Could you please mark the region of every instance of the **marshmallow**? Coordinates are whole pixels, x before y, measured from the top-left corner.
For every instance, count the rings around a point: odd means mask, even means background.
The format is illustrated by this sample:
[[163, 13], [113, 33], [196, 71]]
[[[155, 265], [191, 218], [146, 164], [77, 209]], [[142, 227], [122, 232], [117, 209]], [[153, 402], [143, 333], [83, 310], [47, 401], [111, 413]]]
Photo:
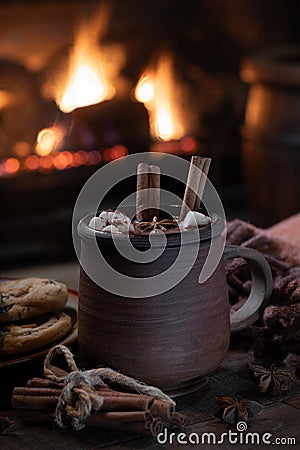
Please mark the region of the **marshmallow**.
[[108, 232], [116, 234], [127, 234], [130, 232], [134, 232], [134, 227], [131, 222], [130, 218], [120, 211], [116, 210], [117, 211], [102, 211], [98, 217], [94, 217], [90, 220], [89, 227], [99, 231]]
[[111, 224], [113, 217], [115, 213], [114, 211], [102, 211], [99, 216], [99, 218], [100, 218], [106, 221], [108, 226], [109, 223], [110, 224]]
[[90, 220], [89, 225], [89, 227], [96, 230], [100, 231], [104, 230], [103, 229], [106, 225], [106, 220], [100, 217], [94, 217]]
[[102, 229], [103, 232], [108, 232], [112, 234], [122, 234], [122, 233], [116, 226], [112, 225], [109, 225]]
[[131, 223], [131, 221], [129, 217], [119, 211], [115, 211], [115, 212], [112, 219], [112, 224], [118, 228], [120, 232], [125, 233], [127, 234], [129, 231]]
[[180, 224], [180, 228], [184, 230], [196, 228], [199, 226], [203, 226], [207, 225], [211, 223], [211, 219], [203, 214], [195, 211], [189, 211], [186, 215], [185, 219]]

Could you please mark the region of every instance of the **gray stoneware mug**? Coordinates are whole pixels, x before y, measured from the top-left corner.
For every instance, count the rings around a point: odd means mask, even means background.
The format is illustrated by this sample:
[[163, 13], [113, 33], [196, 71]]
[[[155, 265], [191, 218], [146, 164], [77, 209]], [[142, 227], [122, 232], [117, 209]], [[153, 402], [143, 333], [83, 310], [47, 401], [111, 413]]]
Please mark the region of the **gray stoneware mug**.
[[[180, 233], [167, 235], [167, 245], [158, 260], [145, 264], [130, 261], [121, 255], [115, 247], [112, 237], [106, 233], [91, 230], [88, 226], [90, 215], [79, 222], [78, 229], [81, 240], [81, 262], [83, 267], [88, 267], [89, 276], [81, 267], [79, 294], [79, 342], [81, 355], [88, 366], [93, 367], [100, 365], [107, 366], [152, 385], [157, 386], [174, 395], [194, 391], [203, 383], [203, 377], [218, 367], [228, 351], [230, 332], [242, 329], [255, 322], [264, 303], [271, 294], [272, 280], [270, 268], [263, 256], [255, 250], [234, 246], [226, 246], [222, 257], [214, 273], [203, 283], [199, 285], [198, 278], [206, 258], [212, 237], [210, 225], [199, 230], [201, 242], [195, 262], [191, 269], [181, 282], [169, 290], [158, 295], [144, 298], [129, 298], [109, 292], [96, 284], [89, 275], [98, 273], [102, 266], [89, 264], [89, 254], [96, 238], [98, 246], [108, 263], [117, 270], [131, 277], [150, 277], [165, 270], [176, 257], [181, 244]], [[248, 263], [252, 276], [252, 290], [244, 306], [230, 316], [227, 285], [225, 271], [225, 261], [237, 257], [244, 258]], [[143, 252], [149, 245], [148, 236], [135, 236], [131, 240], [134, 247]], [[215, 224], [214, 239], [221, 244], [224, 239], [224, 225], [218, 219]], [[192, 238], [185, 245], [195, 245], [195, 233]], [[185, 269], [183, 260], [181, 270]]]

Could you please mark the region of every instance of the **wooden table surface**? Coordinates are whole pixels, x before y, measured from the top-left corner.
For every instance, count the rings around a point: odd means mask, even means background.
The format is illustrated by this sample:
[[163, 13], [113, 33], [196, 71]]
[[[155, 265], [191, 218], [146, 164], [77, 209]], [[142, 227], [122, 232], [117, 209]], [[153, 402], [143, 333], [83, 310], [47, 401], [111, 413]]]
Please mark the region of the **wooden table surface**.
[[[247, 432], [256, 432], [261, 436], [265, 433], [272, 433], [271, 442], [278, 438], [287, 438], [292, 437], [296, 439], [296, 444], [293, 448], [300, 448], [300, 383], [298, 379], [292, 389], [282, 397], [273, 397], [268, 394], [259, 394], [256, 385], [249, 376], [247, 365], [250, 357], [244, 351], [235, 349], [230, 351], [221, 366], [210, 376], [207, 388], [202, 391], [183, 396], [177, 399], [177, 410], [187, 415], [188, 425], [179, 431], [187, 434], [196, 433], [202, 438], [202, 433], [216, 433], [217, 437], [228, 430], [228, 425], [213, 417], [215, 406], [215, 397], [220, 396], [235, 396], [260, 402], [263, 406], [261, 413], [253, 418], [248, 424]], [[134, 449], [151, 449], [168, 448], [172, 449], [187, 448], [196, 448], [196, 445], [189, 444], [185, 445], [177, 443], [161, 445], [153, 438], [119, 431], [88, 427], [78, 432], [62, 430], [52, 425], [26, 425], [17, 416], [16, 412], [10, 409], [3, 400], [5, 391], [7, 395], [9, 389], [8, 385], [23, 385], [27, 379], [37, 374], [40, 369], [40, 363], [36, 362], [34, 366], [24, 367], [0, 373], [0, 390], [2, 401], [0, 405], [0, 416], [6, 416], [14, 421], [14, 431], [7, 435], [0, 435], [0, 449], [7, 450], [23, 449], [30, 450], [66, 449], [83, 450], [104, 448], [117, 450]], [[250, 449], [270, 448], [270, 445], [232, 445], [225, 440], [223, 444], [219, 445], [206, 444], [200, 448], [217, 447], [227, 449], [235, 448], [240, 449]], [[281, 449], [286, 445], [276, 445]]]
[[[201, 439], [202, 433], [216, 433], [217, 437], [228, 431], [228, 426], [213, 416], [215, 408], [215, 398], [219, 396], [230, 396], [258, 401], [263, 405], [262, 412], [250, 421], [246, 432], [258, 433], [261, 439], [264, 433], [271, 433], [270, 442], [275, 442], [275, 438], [283, 440], [274, 447], [281, 449], [291, 447], [300, 449], [300, 383], [298, 379], [293, 388], [282, 397], [273, 397], [267, 394], [260, 394], [255, 383], [249, 376], [247, 364], [251, 358], [243, 350], [231, 349], [223, 363], [214, 373], [210, 375], [208, 387], [202, 391], [183, 396], [177, 399], [177, 410], [188, 417], [188, 425], [181, 431], [187, 434], [197, 433]], [[135, 434], [88, 427], [78, 432], [73, 432], [62, 430], [50, 425], [29, 426], [25, 424], [17, 417], [16, 412], [9, 409], [7, 398], [13, 385], [23, 386], [28, 379], [38, 375], [41, 370], [41, 361], [31, 365], [18, 366], [12, 370], [0, 370], [0, 416], [6, 416], [14, 421], [14, 431], [6, 436], [0, 434], [0, 450], [13, 450], [17, 449], [26, 450], [61, 450], [65, 449], [84, 450], [105, 448], [118, 450], [133, 449], [152, 450], [162, 448], [178, 449], [182, 448], [191, 449], [198, 447], [190, 444], [185, 445], [177, 443], [161, 445], [153, 438], [140, 436]], [[78, 279], [79, 267], [78, 262], [39, 266], [6, 271], [0, 275], [19, 277], [34, 276], [42, 276], [60, 279], [73, 289], [78, 289]], [[299, 236], [300, 214], [271, 228], [272, 233], [278, 231], [280, 237], [295, 244], [295, 237]], [[253, 449], [270, 448], [270, 445], [231, 444], [225, 439], [223, 444], [216, 446], [223, 449]], [[296, 445], [286, 445], [287, 438], [296, 438]], [[207, 443], [199, 448], [208, 449], [215, 446]]]

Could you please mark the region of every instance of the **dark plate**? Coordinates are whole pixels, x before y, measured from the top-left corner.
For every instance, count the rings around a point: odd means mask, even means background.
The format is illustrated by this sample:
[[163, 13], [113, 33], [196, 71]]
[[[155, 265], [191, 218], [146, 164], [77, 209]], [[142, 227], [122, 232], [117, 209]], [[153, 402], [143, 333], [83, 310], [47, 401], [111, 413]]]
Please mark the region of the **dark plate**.
[[[0, 361], [0, 370], [10, 368], [15, 365], [17, 365], [45, 357], [47, 353], [52, 346], [56, 344], [63, 344], [68, 346], [76, 342], [78, 337], [77, 321], [78, 305], [78, 293], [72, 289], [68, 289], [68, 300], [66, 306], [61, 310], [63, 311], [71, 316], [73, 325], [73, 327], [69, 334], [59, 341], [48, 346], [29, 353], [25, 353], [19, 356], [15, 355], [8, 356], [4, 358]], [[0, 278], [0, 283], [9, 280], [6, 278]]]

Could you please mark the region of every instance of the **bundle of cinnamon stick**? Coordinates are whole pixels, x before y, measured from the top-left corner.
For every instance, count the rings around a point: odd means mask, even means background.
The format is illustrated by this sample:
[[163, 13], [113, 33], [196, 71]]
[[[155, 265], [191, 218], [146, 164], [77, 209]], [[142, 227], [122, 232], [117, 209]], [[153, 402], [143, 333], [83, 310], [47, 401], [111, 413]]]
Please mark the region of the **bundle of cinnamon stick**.
[[[185, 424], [185, 417], [181, 414], [177, 413], [174, 406], [164, 400], [156, 399], [150, 396], [118, 391], [108, 388], [99, 386], [96, 390], [98, 395], [103, 398], [103, 403], [101, 407], [101, 411], [93, 413], [87, 420], [85, 424], [89, 425], [134, 432], [148, 434], [155, 436], [162, 431], [163, 425], [165, 423], [181, 426]], [[15, 387], [12, 396], [12, 404], [13, 408], [18, 409], [21, 416], [24, 420], [31, 422], [54, 421], [55, 412], [64, 384], [55, 382], [44, 378], [33, 378], [27, 382], [26, 387]]]
[[[113, 378], [122, 386], [131, 385], [132, 382], [144, 392], [153, 392], [153, 395], [142, 394], [112, 389], [94, 372], [102, 369], [97, 369], [85, 372], [79, 371], [74, 360], [72, 353], [63, 345], [57, 345], [51, 349], [45, 359], [44, 366], [44, 378], [34, 378], [29, 380], [25, 387], [14, 387], [11, 401], [13, 408], [17, 409], [24, 420], [34, 422], [55, 421], [61, 426], [74, 426], [73, 418], [84, 418], [82, 426], [74, 429], [81, 429], [84, 425], [89, 425], [147, 434], [155, 436], [162, 431], [164, 422], [181, 427], [185, 422], [185, 417], [175, 411], [175, 403], [158, 389], [142, 384], [138, 381], [109, 369], [104, 369], [106, 379]], [[52, 364], [52, 359], [61, 354], [67, 363], [68, 371]], [[91, 408], [85, 416], [84, 411], [88, 397], [92, 400], [91, 404], [98, 404], [95, 409]], [[83, 380], [72, 384], [71, 380], [72, 376]], [[63, 425], [57, 420], [58, 414], [63, 414]], [[93, 375], [96, 380], [90, 384]], [[64, 396], [68, 390], [68, 400]]]

